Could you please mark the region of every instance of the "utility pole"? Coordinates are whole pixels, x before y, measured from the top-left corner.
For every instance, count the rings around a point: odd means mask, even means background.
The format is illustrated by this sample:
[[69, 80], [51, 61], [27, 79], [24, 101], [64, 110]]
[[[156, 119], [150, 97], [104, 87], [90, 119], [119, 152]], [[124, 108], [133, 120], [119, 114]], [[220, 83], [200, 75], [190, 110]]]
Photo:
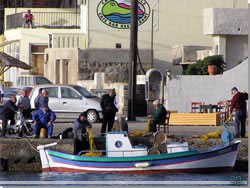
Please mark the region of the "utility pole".
[[129, 91], [128, 104], [128, 120], [132, 120], [132, 121], [136, 119], [135, 116], [135, 104], [136, 88], [136, 84], [137, 64], [137, 42], [138, 36], [137, 38], [138, 32], [138, 0], [131, 0], [131, 19], [130, 38], [130, 47], [129, 66], [129, 83], [128, 87]]
[[15, 0], [15, 15], [17, 12], [17, 0]]
[[152, 18], [151, 33], [151, 68], [153, 68], [154, 60], [154, 50], [153, 52], [154, 46], [154, 9], [152, 9]]

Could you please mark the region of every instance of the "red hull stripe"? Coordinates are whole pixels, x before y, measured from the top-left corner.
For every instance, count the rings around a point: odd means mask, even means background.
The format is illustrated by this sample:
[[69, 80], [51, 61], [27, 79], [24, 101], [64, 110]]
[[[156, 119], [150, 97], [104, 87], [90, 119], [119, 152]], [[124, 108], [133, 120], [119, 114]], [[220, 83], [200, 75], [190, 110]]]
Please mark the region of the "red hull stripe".
[[112, 174], [110, 173], [127, 174], [153, 174], [176, 173], [218, 173], [223, 172], [223, 173], [227, 172], [231, 172], [233, 169], [233, 167], [229, 167], [205, 168], [184, 169], [166, 169], [162, 170], [136, 171], [117, 171], [113, 172], [107, 171], [97, 171], [83, 170], [75, 169], [60, 167], [54, 167], [52, 168], [45, 168], [44, 167], [43, 172], [83, 172], [102, 174], [103, 173], [107, 173]]

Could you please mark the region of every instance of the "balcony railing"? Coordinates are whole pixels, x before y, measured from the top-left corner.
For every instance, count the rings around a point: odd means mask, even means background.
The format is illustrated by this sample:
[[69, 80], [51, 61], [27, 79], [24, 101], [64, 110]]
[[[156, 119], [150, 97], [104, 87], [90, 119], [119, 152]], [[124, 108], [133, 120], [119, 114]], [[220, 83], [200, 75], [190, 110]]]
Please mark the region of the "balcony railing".
[[[33, 28], [56, 28], [60, 29], [71, 28], [80, 28], [80, 13], [60, 12], [32, 12], [34, 18], [33, 23]], [[21, 13], [13, 14], [7, 16], [6, 25], [6, 30], [19, 28], [23, 27], [26, 27], [24, 16], [27, 12], [23, 12]]]

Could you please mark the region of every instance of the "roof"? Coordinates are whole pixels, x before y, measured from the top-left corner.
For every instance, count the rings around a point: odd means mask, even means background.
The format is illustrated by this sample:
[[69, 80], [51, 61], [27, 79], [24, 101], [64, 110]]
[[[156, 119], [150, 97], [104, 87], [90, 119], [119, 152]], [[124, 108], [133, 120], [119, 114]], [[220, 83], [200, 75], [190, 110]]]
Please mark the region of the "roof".
[[0, 67], [4, 68], [5, 67], [10, 67], [8, 68], [13, 67], [20, 68], [28, 70], [32, 68], [32, 67], [25, 63], [21, 61], [16, 58], [13, 57], [3, 52], [0, 52]]
[[59, 87], [57, 86], [66, 87], [73, 87], [78, 86], [80, 85], [68, 84], [42, 84], [34, 86], [34, 88], [38, 88], [51, 87]]

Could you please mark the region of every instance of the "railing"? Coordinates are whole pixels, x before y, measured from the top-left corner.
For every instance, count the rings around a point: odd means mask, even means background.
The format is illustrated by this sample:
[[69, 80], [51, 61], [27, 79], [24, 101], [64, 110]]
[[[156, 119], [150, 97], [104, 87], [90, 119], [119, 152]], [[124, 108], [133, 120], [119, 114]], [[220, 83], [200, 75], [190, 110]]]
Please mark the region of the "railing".
[[[57, 29], [64, 28], [72, 28], [72, 29], [76, 28], [80, 28], [80, 13], [60, 12], [32, 12], [34, 18], [33, 23], [33, 28], [41, 28], [39, 27], [46, 28], [59, 28]], [[21, 13], [13, 14], [7, 16], [6, 25], [6, 30], [19, 28], [23, 27], [26, 27], [24, 16], [27, 12], [23, 12]]]

